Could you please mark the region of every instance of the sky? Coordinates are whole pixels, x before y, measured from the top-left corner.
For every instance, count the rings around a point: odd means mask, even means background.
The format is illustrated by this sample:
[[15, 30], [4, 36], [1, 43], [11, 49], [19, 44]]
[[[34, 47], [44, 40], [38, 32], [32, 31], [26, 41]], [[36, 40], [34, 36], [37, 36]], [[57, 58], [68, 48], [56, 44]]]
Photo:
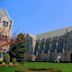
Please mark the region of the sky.
[[62, 28], [72, 26], [72, 0], [0, 0], [0, 8], [6, 9], [9, 15], [13, 22], [13, 26], [12, 30], [13, 28], [13, 33], [19, 33], [21, 32], [26, 33], [30, 33], [35, 35], [38, 34], [51, 31]]

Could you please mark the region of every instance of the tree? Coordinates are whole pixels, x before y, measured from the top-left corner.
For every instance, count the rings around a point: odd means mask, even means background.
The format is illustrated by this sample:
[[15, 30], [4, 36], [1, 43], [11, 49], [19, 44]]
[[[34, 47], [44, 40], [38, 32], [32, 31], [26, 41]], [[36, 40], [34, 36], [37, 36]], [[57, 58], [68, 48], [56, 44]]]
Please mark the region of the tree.
[[16, 42], [19, 43], [24, 43], [25, 41], [25, 34], [21, 33], [17, 35]]
[[11, 59], [12, 61], [12, 58], [16, 58], [18, 62], [19, 60], [20, 62], [24, 61], [24, 57], [25, 49], [25, 34], [21, 33], [19, 34], [18, 34], [16, 38], [15, 37], [15, 41], [14, 44], [11, 45], [11, 49], [9, 53], [11, 57]]
[[12, 61], [14, 65], [17, 61], [16, 58], [13, 58]]
[[10, 60], [10, 55], [9, 54], [5, 54], [4, 61], [5, 59], [6, 64], [9, 64]]

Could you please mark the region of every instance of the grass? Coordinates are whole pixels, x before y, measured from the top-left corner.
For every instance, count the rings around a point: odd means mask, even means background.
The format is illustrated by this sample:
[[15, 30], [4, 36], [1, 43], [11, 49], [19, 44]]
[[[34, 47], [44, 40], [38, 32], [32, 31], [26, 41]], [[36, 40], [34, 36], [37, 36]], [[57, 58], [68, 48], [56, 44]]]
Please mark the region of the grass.
[[26, 64], [25, 62], [25, 66], [28, 68], [39, 68], [37, 69], [42, 68], [46, 68], [46, 69], [50, 68], [54, 68], [62, 70], [62, 72], [72, 72], [72, 64], [70, 63], [54, 63], [42, 62], [38, 63], [40, 62], [33, 62], [35, 63], [31, 62], [27, 62]]
[[18, 69], [16, 67], [0, 67], [0, 72], [14, 72]]
[[[23, 65], [22, 67], [25, 68], [23, 66], [25, 66], [27, 68], [33, 69], [31, 68], [37, 69], [35, 68], [39, 69], [44, 68], [48, 69], [49, 68], [53, 68], [62, 70], [62, 72], [72, 72], [72, 64], [70, 63], [54, 63], [42, 62], [27, 62], [24, 64]], [[0, 67], [0, 72], [14, 72], [18, 69], [20, 68], [18, 67]]]

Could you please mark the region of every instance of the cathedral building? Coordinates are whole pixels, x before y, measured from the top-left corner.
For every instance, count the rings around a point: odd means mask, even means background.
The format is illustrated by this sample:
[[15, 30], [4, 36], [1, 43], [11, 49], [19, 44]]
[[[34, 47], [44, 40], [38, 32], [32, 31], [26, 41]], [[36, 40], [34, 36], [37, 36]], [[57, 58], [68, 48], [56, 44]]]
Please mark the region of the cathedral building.
[[28, 47], [27, 46], [28, 50], [27, 48], [28, 53], [26, 54], [30, 55], [28, 58], [30, 57], [31, 58], [30, 61], [32, 59], [34, 61], [55, 61], [59, 55], [61, 57], [60, 60], [61, 61], [72, 61], [72, 27], [69, 27], [65, 28], [57, 30], [50, 32], [48, 32], [36, 35], [37, 36], [27, 35], [26, 39], [27, 37], [27, 42], [31, 44], [27, 45]]
[[0, 57], [3, 57], [3, 52], [7, 52], [9, 50], [10, 46], [9, 42], [10, 40], [12, 27], [12, 21], [9, 16], [6, 10], [4, 9], [0, 9]]

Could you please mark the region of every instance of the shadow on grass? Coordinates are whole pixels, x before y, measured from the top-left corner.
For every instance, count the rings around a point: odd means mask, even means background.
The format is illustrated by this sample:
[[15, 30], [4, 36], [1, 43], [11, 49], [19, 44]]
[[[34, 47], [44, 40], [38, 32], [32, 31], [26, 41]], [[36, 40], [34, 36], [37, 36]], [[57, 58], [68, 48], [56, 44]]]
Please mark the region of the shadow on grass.
[[51, 69], [33, 69], [21, 70], [15, 72], [62, 72], [62, 71], [58, 69], [54, 69], [50, 68]]

